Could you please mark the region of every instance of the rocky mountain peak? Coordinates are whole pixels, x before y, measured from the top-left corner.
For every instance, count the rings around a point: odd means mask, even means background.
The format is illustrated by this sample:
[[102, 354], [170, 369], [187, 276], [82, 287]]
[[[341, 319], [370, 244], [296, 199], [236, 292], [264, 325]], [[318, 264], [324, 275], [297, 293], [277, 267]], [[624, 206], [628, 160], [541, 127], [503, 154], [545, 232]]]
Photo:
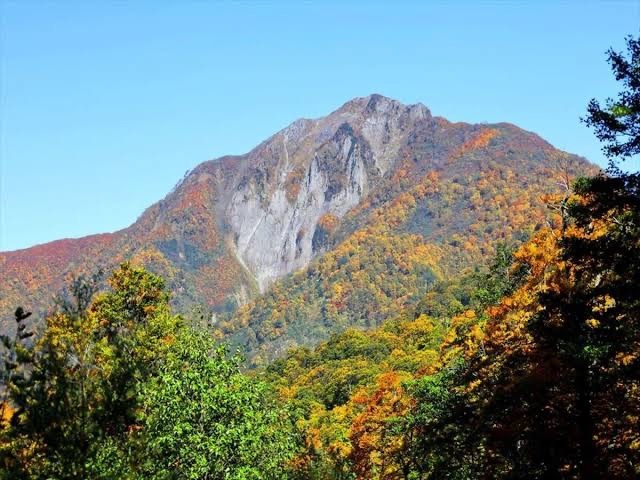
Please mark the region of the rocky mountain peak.
[[261, 292], [274, 280], [307, 264], [322, 248], [326, 233], [318, 225], [328, 216], [338, 220], [354, 207], [392, 171], [399, 158], [399, 152], [418, 123], [432, 116], [427, 108], [420, 104], [407, 106], [396, 100], [375, 94], [349, 101], [328, 116], [313, 120], [303, 119], [297, 120], [248, 154], [247, 170], [243, 175], [243, 180], [232, 186], [231, 197], [226, 209], [226, 216], [234, 233], [233, 242], [237, 260], [253, 275]]
[[385, 96], [380, 94], [375, 93], [364, 97], [357, 97], [345, 103], [335, 112], [331, 115], [338, 113], [345, 113], [360, 114], [365, 117], [380, 115], [396, 116], [403, 115], [408, 115], [415, 119], [431, 117], [431, 113], [427, 107], [421, 103], [406, 105], [397, 100]]
[[378, 94], [351, 99], [326, 117], [296, 120], [244, 155], [230, 156], [204, 162], [191, 171], [167, 197], [149, 208], [133, 225], [100, 241], [96, 238], [74, 243], [67, 256], [57, 255], [58, 263], [38, 256], [35, 248], [20, 255], [0, 254], [0, 265], [14, 281], [0, 289], [0, 307], [9, 313], [15, 302], [30, 302], [37, 308], [39, 299], [48, 298], [62, 287], [66, 276], [79, 272], [90, 272], [96, 264], [108, 269], [127, 259], [139, 261], [167, 278], [180, 308], [202, 302], [219, 311], [231, 311], [287, 274], [305, 267], [315, 258], [332, 248], [332, 235], [346, 223], [355, 228], [373, 203], [388, 201], [430, 173], [443, 180], [466, 181], [484, 170], [503, 168], [502, 176], [516, 171], [539, 183], [521, 187], [543, 192], [543, 182], [556, 168], [554, 164], [562, 155], [538, 137], [506, 124], [485, 125], [453, 124], [433, 117], [423, 104], [408, 105]]

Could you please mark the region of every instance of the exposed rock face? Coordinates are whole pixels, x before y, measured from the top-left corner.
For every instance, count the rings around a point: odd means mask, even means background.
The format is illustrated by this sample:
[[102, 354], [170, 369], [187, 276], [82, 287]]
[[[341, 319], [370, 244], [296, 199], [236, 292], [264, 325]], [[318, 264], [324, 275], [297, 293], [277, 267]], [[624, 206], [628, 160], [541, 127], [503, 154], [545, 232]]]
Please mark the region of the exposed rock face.
[[[303, 120], [296, 122], [270, 139], [267, 144], [248, 155], [251, 165], [275, 165], [277, 169], [268, 185], [261, 184], [262, 175], [254, 176], [239, 185], [233, 194], [226, 213], [235, 236], [236, 255], [241, 262], [255, 277], [262, 292], [271, 281], [308, 264], [314, 254], [312, 241], [319, 217], [328, 213], [340, 218], [363, 198], [393, 166], [399, 149], [416, 122], [430, 117], [428, 110], [422, 105], [405, 106], [396, 101], [376, 95], [352, 101], [330, 116], [318, 121]], [[291, 184], [286, 183], [293, 175], [296, 182]], [[265, 189], [271, 193], [265, 200], [264, 193]]]
[[[434, 118], [423, 104], [407, 105], [379, 95], [353, 99], [325, 118], [297, 120], [245, 155], [224, 157], [202, 163], [186, 176], [166, 198], [152, 206], [130, 227], [112, 234], [49, 244], [20, 251], [0, 254], [0, 267], [6, 280], [0, 286], [0, 316], [6, 323], [17, 304], [35, 310], [49, 306], [51, 298], [73, 274], [93, 271], [98, 265], [108, 271], [124, 260], [131, 259], [163, 275], [174, 293], [174, 302], [179, 309], [187, 310], [195, 304], [207, 304], [215, 313], [231, 311], [266, 289], [275, 280], [306, 265], [327, 247], [330, 232], [350, 212], [371, 201], [388, 201], [430, 170], [450, 179], [468, 175], [470, 169], [483, 169], [489, 161], [512, 165], [514, 169], [535, 170], [561, 153], [535, 135], [508, 124], [486, 125], [453, 124], [441, 118]], [[474, 149], [484, 149], [482, 156], [468, 155]]]

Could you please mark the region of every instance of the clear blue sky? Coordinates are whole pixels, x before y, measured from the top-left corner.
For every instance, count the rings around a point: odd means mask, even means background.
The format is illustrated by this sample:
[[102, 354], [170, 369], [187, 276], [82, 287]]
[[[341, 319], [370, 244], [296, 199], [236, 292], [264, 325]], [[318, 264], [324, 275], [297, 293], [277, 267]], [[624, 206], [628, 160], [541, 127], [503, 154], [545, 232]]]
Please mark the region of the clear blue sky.
[[603, 53], [610, 46], [622, 49], [624, 35], [639, 32], [640, 1], [574, 2], [431, 2], [413, 3], [279, 2], [232, 3], [159, 1], [5, 1], [1, 2], [1, 171], [0, 250], [12, 250], [55, 239], [116, 230], [131, 224], [144, 209], [164, 196], [186, 171], [202, 161], [226, 154], [243, 153], [296, 118], [323, 116], [351, 98], [377, 92], [408, 103], [423, 102], [436, 114], [454, 121], [485, 122], [508, 121], [538, 133], [558, 147], [602, 163], [599, 146], [588, 129], [578, 122], [590, 97], [604, 97], [618, 92]]

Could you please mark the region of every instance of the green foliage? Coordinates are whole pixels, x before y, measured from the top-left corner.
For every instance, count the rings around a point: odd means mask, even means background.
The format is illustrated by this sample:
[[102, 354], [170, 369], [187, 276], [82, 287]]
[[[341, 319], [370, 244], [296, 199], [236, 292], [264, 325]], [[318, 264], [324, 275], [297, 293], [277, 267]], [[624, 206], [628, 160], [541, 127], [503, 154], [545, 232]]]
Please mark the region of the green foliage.
[[201, 479], [208, 478], [238, 480], [284, 478], [283, 466], [294, 453], [295, 443], [293, 428], [287, 412], [278, 406], [266, 384], [252, 379], [240, 373], [241, 357], [228, 357], [225, 346], [216, 346], [205, 334], [188, 331], [179, 336], [162, 372], [145, 386], [142, 407], [144, 419], [140, 436], [141, 454], [145, 461], [142, 468], [144, 478], [163, 479]]
[[[59, 310], [46, 319], [46, 329], [37, 343], [25, 353], [9, 339], [8, 362], [18, 364], [12, 371], [23, 372], [21, 380], [10, 378], [0, 432], [0, 463], [3, 467], [3, 477], [32, 479], [65, 478], [73, 479], [204, 478], [237, 479], [282, 478], [286, 460], [292, 455], [295, 439], [285, 426], [288, 420], [286, 412], [277, 406], [266, 385], [243, 376], [239, 371], [240, 358], [227, 358], [224, 347], [215, 347], [211, 339], [184, 326], [180, 318], [172, 314], [162, 279], [130, 264], [124, 264], [109, 278], [110, 290], [96, 296], [93, 279], [74, 281], [69, 294], [58, 302]], [[19, 341], [29, 337], [21, 323], [27, 315], [20, 309], [17, 313]]]
[[16, 411], [3, 432], [2, 452], [4, 465], [18, 478], [84, 478], [87, 474], [87, 464], [95, 453], [94, 444], [111, 439], [118, 442], [135, 424], [141, 384], [158, 371], [167, 338], [176, 333], [180, 319], [170, 314], [162, 279], [124, 263], [110, 280], [112, 290], [96, 297], [93, 279], [72, 282], [71, 297], [58, 302], [59, 310], [47, 318], [45, 332], [34, 347], [33, 358], [28, 384], [11, 392], [10, 402]]
[[463, 279], [454, 281], [441, 281], [436, 283], [422, 298], [415, 306], [415, 317], [422, 315], [445, 320], [461, 312], [469, 304], [470, 298], [469, 286], [464, 277]]
[[407, 383], [408, 394], [415, 400], [415, 406], [403, 419], [398, 427], [407, 439], [405, 457], [412, 474], [410, 478], [420, 479], [447, 478], [465, 480], [477, 477], [481, 467], [478, 463], [478, 452], [470, 448], [472, 431], [469, 427], [472, 412], [464, 392], [457, 387], [467, 365], [458, 360], [457, 364], [446, 367], [435, 374], [422, 377]]
[[615, 171], [617, 162], [633, 156], [640, 154], [640, 39], [629, 35], [626, 40], [627, 50], [626, 54], [610, 49], [607, 53], [609, 62], [616, 80], [622, 83], [623, 89], [615, 100], [610, 98], [606, 100], [603, 108], [597, 100], [592, 99], [588, 106], [588, 115], [583, 121], [589, 126], [593, 128], [596, 135], [603, 144], [603, 151], [610, 161], [610, 167]]
[[506, 245], [501, 243], [497, 247], [494, 259], [486, 273], [479, 273], [474, 276], [473, 281], [476, 287], [472, 295], [474, 305], [479, 311], [483, 311], [488, 307], [499, 303], [501, 299], [512, 294], [523, 282], [527, 274], [526, 266], [521, 264], [515, 265], [514, 250]]

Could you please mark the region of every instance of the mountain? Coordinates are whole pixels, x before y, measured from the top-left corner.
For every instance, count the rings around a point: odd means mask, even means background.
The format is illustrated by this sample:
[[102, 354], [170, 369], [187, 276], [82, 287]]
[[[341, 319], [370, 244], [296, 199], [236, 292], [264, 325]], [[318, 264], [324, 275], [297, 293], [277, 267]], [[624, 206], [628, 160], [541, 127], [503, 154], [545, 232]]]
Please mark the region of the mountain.
[[142, 264], [166, 278], [176, 307], [183, 312], [204, 309], [220, 337], [227, 338], [255, 353], [268, 357], [294, 344], [312, 343], [347, 325], [369, 326], [392, 314], [394, 309], [416, 303], [437, 282], [450, 277], [491, 256], [498, 242], [521, 242], [549, 219], [542, 196], [560, 192], [569, 179], [581, 173], [593, 173], [595, 168], [582, 158], [559, 151], [538, 136], [507, 123], [491, 124], [454, 123], [433, 115], [423, 104], [407, 105], [379, 95], [353, 99], [324, 118], [297, 120], [247, 153], [204, 162], [188, 173], [165, 198], [147, 209], [132, 226], [114, 233], [57, 241], [18, 251], [0, 253], [0, 313], [5, 329], [11, 324], [11, 314], [18, 304], [42, 314], [73, 275], [111, 269], [126, 259]]

